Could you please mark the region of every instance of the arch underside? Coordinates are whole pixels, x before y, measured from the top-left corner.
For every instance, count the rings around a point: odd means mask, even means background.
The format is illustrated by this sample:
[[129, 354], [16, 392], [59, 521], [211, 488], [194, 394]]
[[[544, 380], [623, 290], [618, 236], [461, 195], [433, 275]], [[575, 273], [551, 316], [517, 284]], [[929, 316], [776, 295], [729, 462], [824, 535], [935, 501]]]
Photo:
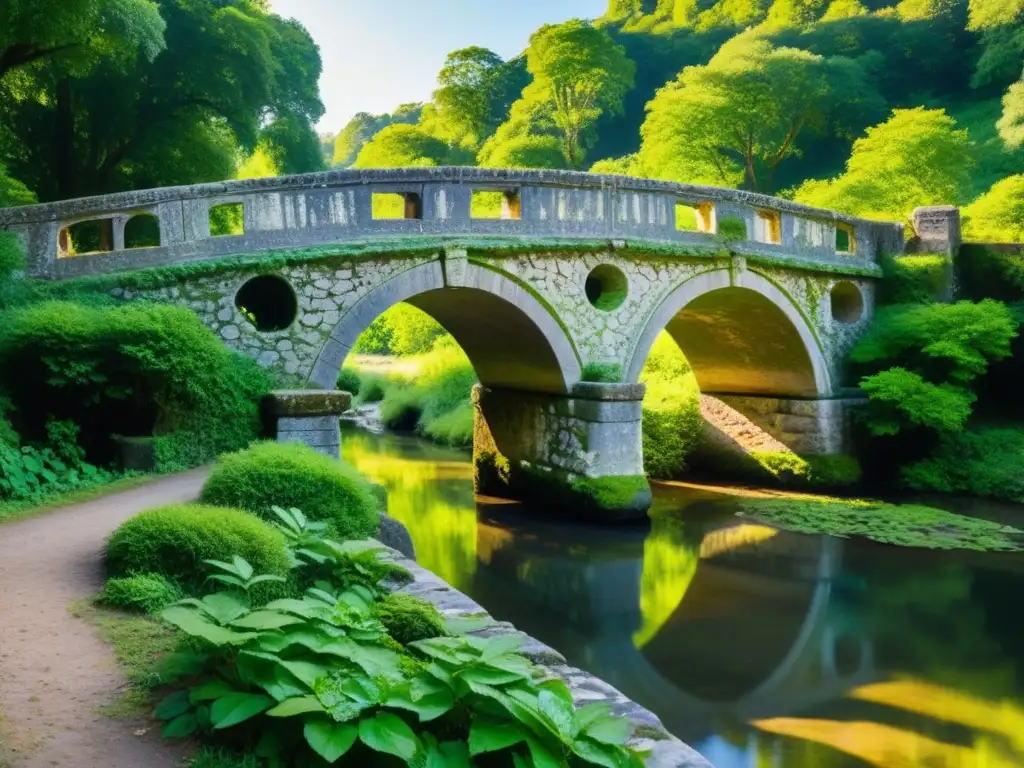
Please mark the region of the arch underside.
[[564, 393], [567, 389], [557, 358], [544, 335], [522, 310], [505, 300], [479, 289], [460, 287], [449, 287], [426, 292], [409, 298], [406, 302], [430, 315], [454, 337], [471, 362], [481, 383], [486, 387], [557, 393]]
[[310, 381], [322, 387], [333, 387], [345, 358], [355, 345], [360, 334], [383, 312], [401, 302], [406, 302], [430, 315], [451, 334], [466, 353], [482, 385], [491, 388], [504, 388], [564, 395], [579, 378], [580, 364], [570, 339], [554, 317], [534, 296], [502, 274], [471, 263], [465, 265], [457, 286], [448, 284], [441, 263], [434, 260], [398, 274], [370, 291], [345, 312], [332, 332], [313, 370]]
[[668, 322], [665, 329], [680, 347], [693, 370], [701, 391], [707, 393], [813, 397], [819, 394], [813, 366], [804, 343], [792, 322], [781, 309], [759, 293], [746, 288], [730, 287], [712, 291], [694, 299]]

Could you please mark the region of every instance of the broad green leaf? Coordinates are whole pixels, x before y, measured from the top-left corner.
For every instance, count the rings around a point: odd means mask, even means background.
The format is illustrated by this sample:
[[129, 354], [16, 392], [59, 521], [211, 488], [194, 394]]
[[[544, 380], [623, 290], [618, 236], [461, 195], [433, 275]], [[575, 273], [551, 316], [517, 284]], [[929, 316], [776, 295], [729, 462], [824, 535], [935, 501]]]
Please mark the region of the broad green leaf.
[[217, 626], [195, 611], [184, 606], [170, 606], [160, 613], [160, 617], [165, 621], [177, 627], [190, 636], [199, 637], [217, 646], [234, 645], [240, 645], [255, 637], [255, 633], [241, 633]]
[[413, 700], [408, 686], [401, 686], [390, 691], [385, 702], [385, 706], [407, 710], [417, 714], [421, 722], [429, 722], [451, 711], [456, 703], [451, 689], [443, 688], [437, 692]]
[[323, 706], [315, 696], [303, 696], [284, 700], [276, 706], [268, 710], [266, 714], [272, 717], [288, 717], [311, 712], [324, 712]]
[[456, 674], [463, 679], [471, 679], [491, 685], [498, 686], [505, 685], [528, 678], [529, 677], [517, 673], [486, 667], [479, 666], [477, 667], [472, 667]]
[[231, 626], [246, 629], [266, 630], [277, 629], [287, 626], [304, 623], [300, 618], [276, 611], [260, 610], [249, 614], [231, 622]]
[[176, 738], [185, 738], [195, 733], [198, 727], [196, 717], [191, 713], [187, 713], [179, 716], [167, 723], [162, 730], [162, 736], [167, 739]]
[[476, 617], [452, 617], [444, 620], [445, 627], [448, 632], [455, 635], [464, 635], [485, 629], [494, 625], [496, 622], [492, 617], [485, 615]]
[[409, 726], [400, 718], [388, 712], [379, 712], [373, 717], [362, 719], [359, 724], [359, 738], [367, 746], [375, 751], [393, 755], [408, 762], [422, 749], [419, 740]]
[[207, 729], [213, 726], [210, 717], [210, 706], [206, 704], [200, 704], [195, 711], [195, 715], [197, 723], [200, 729]]
[[517, 724], [493, 723], [475, 715], [471, 723], [468, 743], [470, 754], [474, 756], [485, 753], [498, 751], [512, 746], [525, 740], [527, 735]]
[[178, 651], [170, 654], [158, 662], [156, 666], [156, 672], [162, 682], [169, 682], [183, 677], [187, 677], [199, 674], [206, 663], [206, 656], [192, 651]]
[[305, 685], [291, 673], [275, 663], [269, 671], [269, 678], [260, 678], [259, 683], [269, 695], [279, 702], [295, 697], [309, 694], [310, 686]]
[[481, 659], [486, 662], [500, 656], [518, 651], [525, 644], [526, 636], [519, 634], [508, 634], [506, 635], [498, 635], [487, 639], [486, 645], [482, 648]]
[[340, 687], [341, 692], [355, 701], [367, 705], [381, 703], [384, 693], [382, 687], [369, 677], [361, 676], [351, 676], [344, 680]]
[[523, 677], [530, 677], [534, 670], [534, 666], [529, 660], [522, 656], [514, 654], [507, 654], [492, 658], [486, 663], [491, 667], [513, 673], [517, 674]]
[[304, 735], [307, 742], [314, 751], [330, 764], [334, 763], [347, 753], [354, 743], [359, 730], [353, 725], [333, 723], [325, 721], [313, 721], [305, 724]]
[[448, 691], [450, 692], [450, 685], [440, 681], [436, 677], [421, 675], [411, 681], [409, 686], [411, 699], [417, 701], [424, 697]]
[[242, 594], [226, 592], [218, 592], [203, 597], [201, 601], [202, 608], [220, 624], [226, 624], [236, 619], [249, 611], [250, 607], [248, 597]]
[[539, 710], [555, 727], [561, 739], [566, 742], [571, 741], [573, 734], [573, 708], [571, 702], [567, 703], [560, 697], [550, 690], [541, 690], [537, 699]]
[[302, 661], [288, 661], [282, 660], [278, 662], [303, 683], [313, 689], [317, 680], [327, 675], [330, 671], [330, 667], [317, 663]]
[[532, 760], [528, 755], [524, 756], [514, 752], [513, 757], [513, 762], [514, 768], [535, 768]]
[[620, 748], [613, 746], [598, 743], [587, 738], [581, 738], [574, 742], [572, 748], [574, 753], [589, 763], [602, 766], [606, 768], [620, 768]]
[[251, 587], [257, 584], [269, 582], [283, 583], [287, 581], [286, 578], [278, 575], [270, 574], [261, 574], [263, 575], [258, 575], [248, 580], [248, 587]]
[[574, 735], [579, 733], [585, 729], [593, 722], [597, 720], [611, 715], [611, 706], [606, 702], [593, 702], [580, 707], [575, 713], [573, 717], [573, 731]]
[[173, 720], [191, 709], [191, 702], [187, 691], [178, 691], [165, 698], [156, 708], [153, 715], [158, 719], [163, 720]]
[[563, 768], [564, 762], [544, 744], [534, 737], [527, 737], [527, 743], [531, 758], [534, 764], [535, 768]]
[[216, 699], [235, 691], [234, 687], [225, 681], [220, 679], [212, 679], [198, 685], [191, 689], [189, 693], [190, 702], [196, 702]]
[[235, 554], [232, 559], [235, 571], [239, 577], [246, 581], [250, 580], [254, 576], [254, 571], [251, 565], [243, 558]]
[[331, 610], [320, 601], [307, 599], [296, 599], [291, 598], [272, 601], [266, 605], [265, 609], [293, 614], [307, 619], [331, 617]]
[[245, 721], [259, 714], [274, 705], [274, 700], [267, 696], [261, 694], [241, 693], [231, 693], [213, 702], [211, 709], [211, 719], [214, 729], [224, 729]]
[[208, 565], [234, 575], [239, 576], [237, 570], [232, 563], [229, 563], [213, 559], [207, 559], [202, 562]]
[[235, 586], [245, 590], [246, 586], [245, 582], [233, 575], [219, 574], [215, 574], [208, 577], [208, 580], [216, 581], [231, 586]]
[[430, 742], [427, 746], [426, 763], [425, 768], [471, 768], [470, 756], [465, 742], [444, 742], [438, 745], [430, 734], [426, 734], [425, 738], [429, 737]]
[[610, 716], [595, 720], [582, 731], [584, 735], [600, 743], [612, 745], [624, 745], [629, 737], [632, 729], [629, 721], [624, 718], [619, 718]]

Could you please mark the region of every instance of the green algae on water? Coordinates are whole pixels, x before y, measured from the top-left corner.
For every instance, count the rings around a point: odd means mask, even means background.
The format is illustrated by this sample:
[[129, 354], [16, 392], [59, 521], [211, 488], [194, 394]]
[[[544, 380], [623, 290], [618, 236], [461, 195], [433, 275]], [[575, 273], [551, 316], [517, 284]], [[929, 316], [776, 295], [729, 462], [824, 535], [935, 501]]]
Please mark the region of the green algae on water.
[[900, 546], [934, 549], [959, 549], [983, 551], [1016, 551], [1024, 549], [1024, 531], [994, 522], [965, 516], [923, 505], [898, 505], [866, 500], [818, 499], [748, 499], [740, 502], [741, 514], [781, 529], [802, 533], [841, 536], [861, 536], [878, 542]]

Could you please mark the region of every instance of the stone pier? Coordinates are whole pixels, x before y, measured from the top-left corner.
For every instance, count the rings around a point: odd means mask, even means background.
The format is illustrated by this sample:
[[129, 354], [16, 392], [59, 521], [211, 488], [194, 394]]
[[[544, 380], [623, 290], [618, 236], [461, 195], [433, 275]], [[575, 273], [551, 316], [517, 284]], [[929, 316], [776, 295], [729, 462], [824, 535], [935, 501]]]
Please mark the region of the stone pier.
[[348, 392], [332, 390], [278, 390], [270, 395], [270, 411], [276, 419], [276, 439], [280, 442], [301, 442], [332, 458], [340, 458], [341, 437], [339, 418], [349, 408], [351, 396]]
[[565, 515], [582, 515], [606, 521], [626, 520], [645, 517], [652, 495], [643, 471], [641, 409], [645, 387], [641, 384], [613, 384], [577, 382], [568, 397], [511, 390], [489, 389], [478, 385], [474, 390], [474, 460], [476, 489], [479, 494], [514, 498], [550, 506]]

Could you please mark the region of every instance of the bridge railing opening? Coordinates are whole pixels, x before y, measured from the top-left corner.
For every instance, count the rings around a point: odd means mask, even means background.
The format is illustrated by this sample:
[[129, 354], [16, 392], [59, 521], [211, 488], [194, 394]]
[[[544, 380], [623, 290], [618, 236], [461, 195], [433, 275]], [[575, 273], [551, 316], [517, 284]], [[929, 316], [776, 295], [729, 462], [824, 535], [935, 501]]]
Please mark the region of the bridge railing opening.
[[468, 168], [438, 168], [383, 171], [345, 171], [142, 191], [0, 210], [0, 228], [16, 231], [25, 238], [30, 256], [30, 275], [54, 279], [218, 257], [245, 252], [402, 235], [506, 236], [666, 241], [720, 250], [728, 228], [729, 248], [738, 252], [769, 252], [815, 261], [873, 264], [880, 252], [903, 252], [903, 225], [858, 219], [744, 191], [560, 171], [509, 171]]

